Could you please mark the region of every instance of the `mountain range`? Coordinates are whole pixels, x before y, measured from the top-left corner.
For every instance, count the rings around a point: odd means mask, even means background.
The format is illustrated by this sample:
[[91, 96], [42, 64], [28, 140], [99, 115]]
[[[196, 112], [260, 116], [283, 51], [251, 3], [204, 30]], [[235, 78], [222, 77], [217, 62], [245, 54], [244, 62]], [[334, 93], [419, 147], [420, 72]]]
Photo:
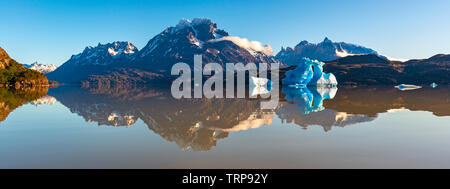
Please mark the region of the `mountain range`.
[[109, 43], [104, 45], [100, 44], [95, 47], [88, 47], [81, 53], [73, 56], [66, 62], [52, 73], [48, 74], [48, 79], [64, 82], [69, 82], [88, 81], [91, 83], [102, 83], [114, 81], [115, 83], [130, 82], [145, 82], [150, 80], [159, 79], [170, 77], [170, 71], [173, 64], [180, 62], [188, 63], [193, 68], [193, 59], [195, 54], [201, 54], [205, 63], [215, 62], [223, 65], [230, 62], [240, 62], [244, 63], [253, 62], [276, 63], [283, 64], [273, 57], [274, 53], [270, 45], [263, 45], [259, 42], [253, 41], [235, 36], [231, 36], [225, 31], [218, 28], [217, 24], [206, 18], [196, 18], [191, 21], [183, 19], [175, 26], [167, 28], [150, 40], [145, 47], [139, 50], [129, 42], [117, 42]]
[[116, 42], [105, 44], [99, 44], [95, 47], [89, 46], [84, 49], [81, 53], [71, 56], [71, 58], [55, 70], [47, 75], [49, 79], [67, 83], [73, 83], [85, 80], [91, 75], [101, 74], [105, 74], [118, 68], [125, 68], [131, 66], [131, 62], [136, 58], [135, 54], [139, 51], [134, 45], [129, 42], [118, 41]]
[[343, 57], [355, 55], [370, 54], [379, 55], [375, 50], [358, 45], [342, 42], [333, 42], [326, 37], [323, 41], [317, 44], [311, 43], [305, 40], [300, 42], [293, 48], [289, 47], [285, 48], [282, 47], [281, 51], [275, 56], [276, 59], [290, 66], [296, 65], [301, 62], [304, 57], [321, 61], [329, 61], [338, 59]]
[[[66, 83], [82, 83], [86, 85], [105, 86], [134, 83], [145, 83], [155, 81], [169, 81], [174, 78], [170, 75], [171, 66], [179, 62], [188, 63], [193, 69], [193, 58], [195, 54], [200, 54], [204, 63], [214, 62], [223, 65], [227, 63], [278, 63], [284, 69], [289, 66], [294, 66], [302, 62], [304, 57], [326, 62], [325, 71], [335, 74], [340, 84], [395, 84], [401, 82], [426, 83], [438, 81], [442, 83], [449, 83], [448, 75], [448, 60], [446, 55], [442, 55], [440, 61], [435, 58], [420, 60], [412, 60], [405, 62], [391, 60], [372, 49], [358, 45], [344, 42], [334, 42], [327, 38], [318, 44], [302, 41], [294, 47], [282, 48], [280, 52], [275, 55], [270, 45], [264, 45], [260, 42], [230, 35], [227, 31], [219, 28], [217, 24], [206, 18], [196, 18], [191, 21], [184, 19], [174, 26], [168, 27], [154, 37], [140, 50], [131, 43], [126, 41], [120, 41], [87, 47], [80, 53], [73, 56], [54, 71], [47, 74], [48, 79]], [[418, 76], [430, 76], [429, 78], [417, 77]], [[382, 74], [387, 74], [386, 78]]]

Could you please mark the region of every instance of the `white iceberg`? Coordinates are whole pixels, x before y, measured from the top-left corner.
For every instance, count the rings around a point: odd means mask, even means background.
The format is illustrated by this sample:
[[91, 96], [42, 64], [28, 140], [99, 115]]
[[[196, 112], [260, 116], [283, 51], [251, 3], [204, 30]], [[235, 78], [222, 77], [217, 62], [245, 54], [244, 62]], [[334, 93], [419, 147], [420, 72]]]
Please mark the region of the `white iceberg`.
[[422, 86], [413, 85], [409, 84], [401, 84], [394, 87], [402, 91], [411, 90], [422, 88]]
[[323, 71], [323, 67], [324, 63], [316, 60], [312, 60], [314, 61], [311, 61], [313, 68], [314, 72], [313, 77], [309, 83], [309, 85], [322, 86], [335, 86], [337, 85], [337, 81], [335, 76], [331, 73], [324, 73]]

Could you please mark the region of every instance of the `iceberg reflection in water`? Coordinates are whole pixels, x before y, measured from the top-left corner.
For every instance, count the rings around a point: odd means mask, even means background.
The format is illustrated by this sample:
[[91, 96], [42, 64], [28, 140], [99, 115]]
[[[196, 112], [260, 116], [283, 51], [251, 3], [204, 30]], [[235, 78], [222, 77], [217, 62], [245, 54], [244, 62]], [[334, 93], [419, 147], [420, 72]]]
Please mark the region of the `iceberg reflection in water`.
[[266, 78], [260, 78], [251, 76], [249, 88], [250, 88], [250, 95], [253, 96], [261, 95], [266, 94], [270, 92], [272, 88], [272, 84], [270, 80]]
[[323, 105], [323, 100], [328, 99], [333, 99], [337, 91], [337, 87], [284, 87], [282, 89], [282, 93], [286, 94], [285, 99], [288, 101], [295, 102], [299, 108], [304, 114], [308, 114], [311, 112], [316, 112], [324, 110], [325, 108]]

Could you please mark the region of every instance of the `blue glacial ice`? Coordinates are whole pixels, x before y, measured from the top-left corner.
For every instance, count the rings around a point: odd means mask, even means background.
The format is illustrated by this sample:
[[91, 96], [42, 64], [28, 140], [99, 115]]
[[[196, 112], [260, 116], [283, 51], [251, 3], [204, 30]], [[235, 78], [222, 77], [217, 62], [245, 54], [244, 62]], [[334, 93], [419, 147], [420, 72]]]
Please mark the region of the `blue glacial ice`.
[[286, 77], [282, 80], [282, 84], [290, 86], [326, 86], [330, 87], [335, 86], [338, 84], [335, 76], [331, 73], [323, 73], [323, 67], [324, 63], [316, 60], [312, 60], [308, 58], [303, 58], [303, 62], [298, 64], [296, 68], [285, 73]]
[[438, 86], [438, 84], [437, 84], [434, 82], [429, 85], [433, 88], [434, 88]]
[[285, 85], [296, 86], [305, 86], [311, 81], [313, 77], [313, 73], [312, 66], [309, 64], [305, 64], [298, 64], [296, 68], [292, 70], [286, 72], [285, 76], [286, 76], [282, 81], [282, 83]]
[[312, 112], [316, 112], [324, 110], [325, 108], [323, 105], [323, 100], [328, 99], [333, 99], [337, 92], [337, 87], [283, 87], [281, 92], [285, 94], [286, 101], [295, 102], [303, 114], [308, 114]]

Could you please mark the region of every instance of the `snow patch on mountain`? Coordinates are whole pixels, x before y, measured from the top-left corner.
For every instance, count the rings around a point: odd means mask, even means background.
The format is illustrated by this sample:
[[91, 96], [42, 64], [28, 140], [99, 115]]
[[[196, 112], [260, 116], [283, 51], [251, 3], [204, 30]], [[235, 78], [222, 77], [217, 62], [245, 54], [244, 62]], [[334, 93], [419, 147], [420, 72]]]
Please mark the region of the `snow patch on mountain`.
[[393, 61], [405, 62], [409, 60], [409, 59], [394, 58], [385, 56], [388, 60]]
[[109, 48], [108, 49], [108, 53], [112, 56], [114, 56], [118, 54], [118, 52], [117, 52], [111, 47]]
[[108, 53], [112, 56], [114, 56], [122, 54], [122, 53], [127, 54], [132, 54], [136, 52], [134, 52], [136, 48], [136, 47], [129, 42], [126, 42], [126, 46], [125, 47], [123, 41], [122, 43], [118, 42], [114, 42], [113, 45], [113, 47], [109, 47], [108, 49]]

